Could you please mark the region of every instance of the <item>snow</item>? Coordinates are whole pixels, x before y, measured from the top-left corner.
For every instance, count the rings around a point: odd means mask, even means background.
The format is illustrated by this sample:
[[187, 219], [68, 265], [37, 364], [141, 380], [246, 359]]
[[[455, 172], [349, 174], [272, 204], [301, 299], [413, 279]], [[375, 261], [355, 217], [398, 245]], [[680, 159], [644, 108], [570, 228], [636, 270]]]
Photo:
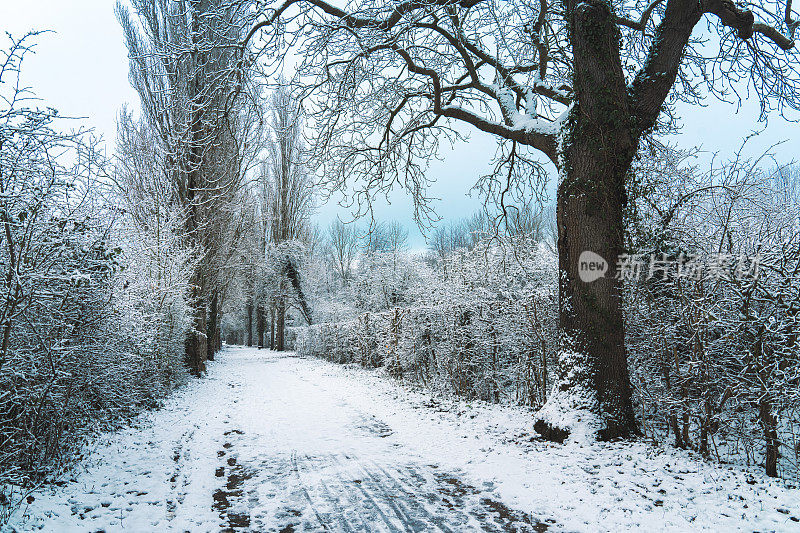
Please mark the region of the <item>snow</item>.
[[379, 372], [249, 348], [227, 347], [210, 363], [208, 376], [192, 382], [169, 399], [162, 409], [142, 415], [133, 427], [100, 437], [86, 459], [63, 483], [34, 493], [35, 501], [12, 516], [8, 531], [210, 531], [225, 527], [261, 531], [318, 530], [323, 523], [331, 530], [376, 531], [460, 531], [508, 527], [520, 530], [619, 531], [755, 530], [794, 531], [800, 529], [800, 490], [737, 467], [706, 464], [690, 453], [644, 443], [590, 443], [578, 440], [562, 445], [533, 440], [533, 411], [431, 396], [429, 392], [411, 389]]
[[596, 393], [585, 387], [588, 364], [585, 356], [573, 350], [562, 350], [559, 354], [559, 368], [564, 369], [564, 374], [554, 386], [544, 406], [536, 413], [535, 418], [552, 428], [566, 430], [569, 434], [569, 439], [573, 444], [580, 442], [588, 445], [597, 440], [597, 434], [603, 426], [602, 421], [596, 414], [598, 402]]
[[566, 93], [554, 89], [548, 85], [542, 83], [537, 72], [535, 77], [533, 86], [526, 89], [526, 113], [520, 113], [517, 108], [516, 95], [513, 90], [506, 86], [493, 83], [490, 88], [499, 104], [503, 117], [508, 121], [512, 130], [521, 131], [531, 134], [558, 136], [561, 132], [572, 105], [568, 106], [566, 110], [554, 120], [548, 120], [538, 116], [536, 105], [535, 91], [537, 87], [551, 90], [561, 94], [564, 98], [569, 97]]

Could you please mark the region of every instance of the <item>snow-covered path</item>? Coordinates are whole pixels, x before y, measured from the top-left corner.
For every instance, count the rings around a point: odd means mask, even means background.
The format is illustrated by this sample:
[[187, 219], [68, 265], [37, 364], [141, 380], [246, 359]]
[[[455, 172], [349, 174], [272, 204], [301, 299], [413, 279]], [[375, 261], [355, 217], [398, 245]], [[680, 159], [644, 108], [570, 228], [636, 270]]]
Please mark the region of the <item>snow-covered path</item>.
[[211, 366], [210, 376], [189, 385], [162, 410], [149, 414], [142, 427], [117, 433], [92, 454], [84, 472], [54, 494], [25, 510], [32, 519], [17, 526], [21, 528], [41, 526], [50, 531], [206, 531], [231, 530], [276, 531], [425, 531], [506, 530], [539, 531], [548, 527], [523, 513], [512, 511], [499, 501], [490, 482], [476, 487], [462, 481], [459, 474], [426, 461], [394, 439], [392, 427], [348, 401], [352, 393], [341, 376], [319, 372], [326, 363], [255, 349], [227, 348]]
[[162, 409], [143, 414], [133, 427], [100, 437], [86, 459], [61, 485], [40, 490], [32, 504], [18, 511], [9, 526], [17, 531], [176, 531], [587, 531], [800, 531], [800, 490], [737, 467], [704, 463], [686, 452], [644, 443], [549, 444], [531, 438], [532, 412], [519, 408], [436, 398], [425, 392], [414, 392], [376, 372], [250, 348], [226, 347], [209, 366], [208, 376], [191, 382], [168, 399]]

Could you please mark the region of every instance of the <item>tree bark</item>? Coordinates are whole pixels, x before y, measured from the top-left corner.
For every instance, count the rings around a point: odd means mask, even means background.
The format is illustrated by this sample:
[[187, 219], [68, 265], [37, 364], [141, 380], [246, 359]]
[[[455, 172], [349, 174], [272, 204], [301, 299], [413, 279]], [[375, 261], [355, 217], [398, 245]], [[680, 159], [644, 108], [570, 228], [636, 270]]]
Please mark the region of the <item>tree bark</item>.
[[219, 320], [218, 303], [219, 298], [217, 291], [214, 291], [212, 295], [209, 313], [209, 317], [207, 329], [207, 360], [214, 360], [214, 356], [217, 349], [218, 324]]
[[[186, 177], [185, 202], [188, 208], [185, 222], [187, 237], [193, 244], [204, 244], [199, 232], [198, 191], [202, 190], [202, 173], [203, 103], [199, 71], [195, 70], [191, 83], [190, 113], [191, 111], [190, 140], [188, 147], [188, 157], [181, 169]], [[207, 352], [206, 320], [207, 316], [204, 287], [206, 267], [202, 262], [196, 266], [190, 284], [189, 305], [192, 311], [192, 325], [185, 342], [185, 354], [186, 362], [193, 374], [199, 376], [205, 371], [205, 363]], [[193, 12], [192, 21], [192, 39], [195, 43], [199, 30], [199, 19]], [[198, 60], [194, 51], [191, 62], [196, 65]]]
[[777, 467], [779, 454], [779, 442], [777, 430], [777, 418], [774, 413], [771, 403], [765, 396], [759, 403], [759, 420], [762, 427], [766, 445], [765, 454], [765, 470], [767, 475], [771, 477], [778, 477]]
[[285, 351], [285, 326], [286, 304], [285, 296], [281, 295], [278, 299], [276, 314], [275, 348], [276, 351]]
[[256, 315], [257, 335], [258, 349], [264, 349], [265, 333], [265, 316], [264, 309], [262, 304], [258, 304], [256, 308]]
[[220, 351], [222, 347], [222, 317], [223, 299], [218, 297], [217, 308], [217, 326], [215, 330], [215, 336], [213, 340], [215, 348], [215, 353]]
[[[562, 162], [561, 179], [557, 193], [557, 226], [558, 230], [560, 319], [561, 339], [558, 388], [539, 413], [534, 427], [546, 438], [562, 441], [575, 429], [572, 414], [577, 410], [586, 413], [582, 419], [601, 440], [623, 438], [638, 434], [632, 403], [624, 339], [621, 281], [613, 276], [618, 256], [623, 253], [623, 210], [626, 203], [625, 179], [637, 149], [638, 141], [630, 119], [626, 85], [619, 54], [619, 34], [610, 7], [602, 0], [567, 3], [571, 14], [571, 38], [575, 59], [574, 83], [576, 99], [565, 126], [565, 133], [559, 155]], [[608, 268], [604, 276], [592, 281], [581, 281], [579, 263], [583, 252], [594, 252], [606, 261]]]
[[216, 335], [214, 340], [216, 349], [216, 353], [220, 351], [222, 347], [221, 322], [221, 315], [220, 313], [218, 320], [218, 325], [216, 329]]
[[275, 347], [275, 307], [274, 302], [270, 307], [270, 336], [269, 349], [274, 351]]
[[253, 344], [253, 318], [254, 308], [253, 303], [250, 299], [247, 304], [246, 310], [247, 322], [246, 328], [247, 332], [247, 346], [252, 348]]
[[192, 374], [199, 377], [206, 369], [205, 362], [207, 354], [206, 319], [207, 312], [204, 298], [202, 296], [202, 289], [196, 279], [190, 291], [190, 307], [192, 314], [192, 326], [187, 333], [185, 344], [185, 362]]

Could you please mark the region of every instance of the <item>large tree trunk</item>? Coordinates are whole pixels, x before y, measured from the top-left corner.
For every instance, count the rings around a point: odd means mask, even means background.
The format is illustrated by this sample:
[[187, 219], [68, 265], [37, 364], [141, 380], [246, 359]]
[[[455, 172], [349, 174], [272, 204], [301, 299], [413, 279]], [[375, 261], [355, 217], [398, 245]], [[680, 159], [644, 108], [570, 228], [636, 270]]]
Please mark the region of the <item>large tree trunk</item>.
[[[186, 234], [191, 243], [203, 245], [203, 240], [198, 230], [200, 218], [198, 207], [202, 200], [197, 198], [198, 193], [202, 195], [203, 186], [201, 173], [203, 152], [202, 148], [203, 130], [203, 103], [199, 70], [196, 70], [191, 81], [191, 89], [190, 110], [191, 114], [190, 141], [188, 148], [188, 158], [181, 170], [185, 172], [186, 180], [185, 201], [188, 208], [186, 222]], [[190, 284], [189, 304], [192, 315], [192, 325], [185, 342], [185, 359], [192, 373], [199, 376], [205, 371], [205, 362], [207, 355], [207, 339], [206, 325], [207, 313], [204, 287], [206, 266], [201, 262], [195, 269]], [[199, 31], [199, 18], [193, 14], [191, 38], [195, 40]], [[193, 52], [192, 63], [197, 64], [196, 52]]]
[[219, 300], [217, 291], [214, 291], [211, 301], [209, 313], [209, 317], [207, 329], [207, 360], [214, 360], [214, 356], [217, 349], [217, 341], [219, 322], [219, 311], [218, 306]]
[[192, 327], [187, 333], [185, 344], [185, 361], [191, 373], [196, 376], [200, 376], [205, 370], [205, 362], [207, 354], [206, 320], [207, 312], [205, 301], [202, 295], [202, 289], [196, 276], [192, 284], [189, 297], [190, 307], [192, 314]]
[[[561, 346], [559, 356], [559, 378], [557, 388], [538, 415], [535, 427], [546, 438], [562, 441], [571, 433], [585, 433], [603, 439], [627, 437], [638, 433], [631, 401], [631, 392], [624, 341], [621, 282], [613, 276], [617, 258], [623, 251], [623, 210], [625, 203], [625, 179], [639, 143], [632, 132], [627, 101], [627, 92], [618, 49], [618, 32], [608, 3], [596, 0], [578, 3], [568, 2], [573, 10], [571, 36], [575, 57], [575, 83], [576, 102], [569, 116], [561, 149], [561, 180], [557, 194], [557, 210]], [[600, 256], [606, 263], [605, 275], [595, 280], [579, 276], [582, 265], [590, 275], [588, 262], [598, 257], [586, 256], [586, 251]]]

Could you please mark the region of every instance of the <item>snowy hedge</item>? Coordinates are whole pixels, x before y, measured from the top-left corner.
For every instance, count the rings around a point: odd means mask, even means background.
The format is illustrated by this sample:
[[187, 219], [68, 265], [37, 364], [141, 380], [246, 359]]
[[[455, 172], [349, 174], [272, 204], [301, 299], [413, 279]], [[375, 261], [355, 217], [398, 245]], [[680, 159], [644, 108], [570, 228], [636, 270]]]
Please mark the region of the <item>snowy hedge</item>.
[[384, 367], [393, 376], [406, 378], [469, 398], [495, 402], [509, 402], [537, 406], [544, 401], [547, 389], [548, 364], [552, 359], [552, 346], [546, 346], [544, 353], [538, 345], [518, 346], [503, 339], [508, 330], [508, 318], [487, 307], [477, 306], [473, 308], [433, 309], [397, 309], [380, 313], [365, 313], [356, 320], [315, 325], [301, 330], [296, 347], [299, 354], [319, 357], [339, 363], [355, 363], [368, 368]]
[[551, 246], [531, 242], [521, 243], [516, 255], [488, 242], [449, 263], [446, 277], [440, 279], [418, 262], [396, 261], [389, 257], [372, 257], [363, 277], [351, 281], [363, 306], [379, 307], [381, 302], [415, 301], [421, 305], [366, 312], [351, 320], [325, 323], [301, 329], [296, 346], [298, 353], [320, 357], [340, 363], [356, 363], [369, 368], [384, 367], [393, 375], [407, 378], [470, 398], [538, 406], [545, 401], [554, 362], [556, 342], [557, 290], [555, 276], [555, 255]]
[[186, 270], [192, 256], [172, 235], [150, 240], [129, 231], [106, 177], [112, 173], [94, 138], [85, 131], [71, 132], [54, 109], [25, 107], [35, 100], [14, 97], [14, 81], [28, 44], [11, 39], [10, 49], [0, 51], [0, 60], [5, 63], [0, 82], [13, 92], [0, 111], [0, 286], [0, 524], [36, 485], [58, 475], [90, 435], [150, 406], [185, 378], [180, 357], [185, 327]]

